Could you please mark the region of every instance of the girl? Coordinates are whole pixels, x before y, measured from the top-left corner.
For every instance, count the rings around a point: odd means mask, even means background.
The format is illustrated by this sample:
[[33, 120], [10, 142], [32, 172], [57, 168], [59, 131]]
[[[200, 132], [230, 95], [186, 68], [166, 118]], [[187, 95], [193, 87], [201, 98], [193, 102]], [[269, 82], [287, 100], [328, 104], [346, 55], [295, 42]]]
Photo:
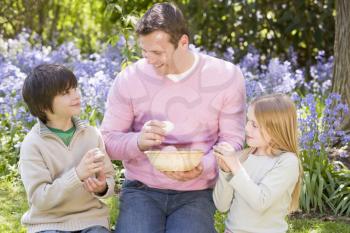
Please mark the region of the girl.
[[299, 197], [302, 169], [298, 154], [297, 124], [296, 107], [289, 97], [282, 94], [272, 94], [255, 99], [248, 108], [246, 128], [246, 141], [249, 148], [238, 153], [227, 143], [221, 143], [213, 148], [219, 165], [219, 178], [213, 193], [214, 202], [218, 210], [222, 212], [229, 211], [225, 224], [227, 233], [279, 233], [286, 232], [288, 228], [285, 218], [288, 213], [297, 209]]

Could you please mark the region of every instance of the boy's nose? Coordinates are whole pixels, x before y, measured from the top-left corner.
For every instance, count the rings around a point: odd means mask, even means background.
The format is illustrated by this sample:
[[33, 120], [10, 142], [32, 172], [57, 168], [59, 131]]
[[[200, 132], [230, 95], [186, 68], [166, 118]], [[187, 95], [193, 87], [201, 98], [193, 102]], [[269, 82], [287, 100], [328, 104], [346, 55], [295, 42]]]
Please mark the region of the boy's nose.
[[80, 100], [81, 96], [81, 92], [80, 89], [78, 89], [74, 92], [73, 97], [75, 98], [79, 98]]

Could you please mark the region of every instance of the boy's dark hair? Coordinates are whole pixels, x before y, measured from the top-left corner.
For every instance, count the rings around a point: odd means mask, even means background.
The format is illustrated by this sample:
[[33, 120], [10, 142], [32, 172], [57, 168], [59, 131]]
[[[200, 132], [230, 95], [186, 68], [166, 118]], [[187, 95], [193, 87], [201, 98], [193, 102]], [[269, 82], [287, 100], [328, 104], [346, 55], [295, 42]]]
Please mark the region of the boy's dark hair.
[[32, 71], [25, 80], [23, 86], [22, 90], [22, 94], [23, 98], [29, 109], [32, 115], [38, 117], [43, 123], [47, 123], [48, 119], [45, 111], [49, 110], [49, 111], [53, 112], [53, 106], [52, 106], [54, 97], [72, 88], [77, 88], [77, 80], [73, 72], [61, 65], [49, 64], [44, 64], [36, 67]]
[[167, 33], [170, 37], [170, 42], [177, 48], [179, 40], [180, 40], [181, 36], [185, 34], [189, 37], [189, 31], [184, 17], [180, 9], [175, 5], [171, 3], [157, 3], [150, 8], [142, 17], [139, 21], [136, 27], [136, 33], [139, 35], [147, 35], [155, 31], [159, 30]]

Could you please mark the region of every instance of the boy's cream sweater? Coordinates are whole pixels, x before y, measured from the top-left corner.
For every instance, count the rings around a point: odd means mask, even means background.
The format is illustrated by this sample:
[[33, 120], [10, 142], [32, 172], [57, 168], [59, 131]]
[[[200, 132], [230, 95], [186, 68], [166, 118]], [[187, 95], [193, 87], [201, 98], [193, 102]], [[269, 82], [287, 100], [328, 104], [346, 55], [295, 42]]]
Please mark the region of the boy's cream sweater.
[[26, 191], [29, 204], [29, 209], [23, 216], [21, 222], [28, 228], [28, 232], [36, 232], [46, 230], [51, 230], [74, 231], [97, 225], [103, 226], [109, 229], [109, 212], [107, 206], [98, 199], [114, 195], [114, 169], [107, 155], [105, 157], [105, 171], [107, 179], [108, 191], [102, 196], [97, 196], [84, 189], [83, 183], [78, 177], [75, 168], [79, 163], [87, 151], [97, 147], [106, 153], [102, 139], [98, 131], [93, 127], [87, 125], [82, 121], [74, 117], [73, 119], [76, 131], [68, 147], [40, 121], [35, 125], [25, 138], [21, 146], [20, 155], [19, 168], [22, 180]]

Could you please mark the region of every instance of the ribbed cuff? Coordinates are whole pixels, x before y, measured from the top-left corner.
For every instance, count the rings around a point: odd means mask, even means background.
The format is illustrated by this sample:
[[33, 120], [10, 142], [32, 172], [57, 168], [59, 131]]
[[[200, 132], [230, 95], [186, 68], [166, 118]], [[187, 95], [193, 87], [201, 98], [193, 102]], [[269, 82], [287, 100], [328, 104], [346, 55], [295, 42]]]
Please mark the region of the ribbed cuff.
[[67, 231], [80, 231], [87, 228], [94, 226], [102, 226], [108, 229], [109, 229], [109, 222], [107, 218], [99, 218], [95, 219], [80, 219], [72, 221], [60, 223], [35, 224], [32, 225], [26, 224], [27, 229], [28, 229], [27, 233], [34, 233], [42, 231], [50, 230]]
[[113, 182], [115, 182], [113, 178], [107, 178], [106, 180], [107, 186], [107, 190], [104, 195], [101, 196], [94, 193], [93, 195], [98, 198], [100, 199], [104, 199], [112, 196], [115, 194], [114, 189], [115, 183]]
[[76, 172], [75, 168], [72, 168], [62, 176], [63, 184], [64, 182], [65, 187], [69, 189], [73, 189], [77, 187], [82, 185], [83, 183], [79, 178]]
[[128, 158], [132, 159], [135, 158], [142, 156], [145, 156], [144, 152], [141, 151], [138, 146], [138, 137], [139, 133], [134, 133], [134, 135], [132, 135], [132, 137], [129, 142], [128, 145], [127, 154], [128, 152]]
[[219, 168], [219, 175], [221, 176], [228, 182], [233, 178], [233, 174], [230, 172], [226, 172]]

